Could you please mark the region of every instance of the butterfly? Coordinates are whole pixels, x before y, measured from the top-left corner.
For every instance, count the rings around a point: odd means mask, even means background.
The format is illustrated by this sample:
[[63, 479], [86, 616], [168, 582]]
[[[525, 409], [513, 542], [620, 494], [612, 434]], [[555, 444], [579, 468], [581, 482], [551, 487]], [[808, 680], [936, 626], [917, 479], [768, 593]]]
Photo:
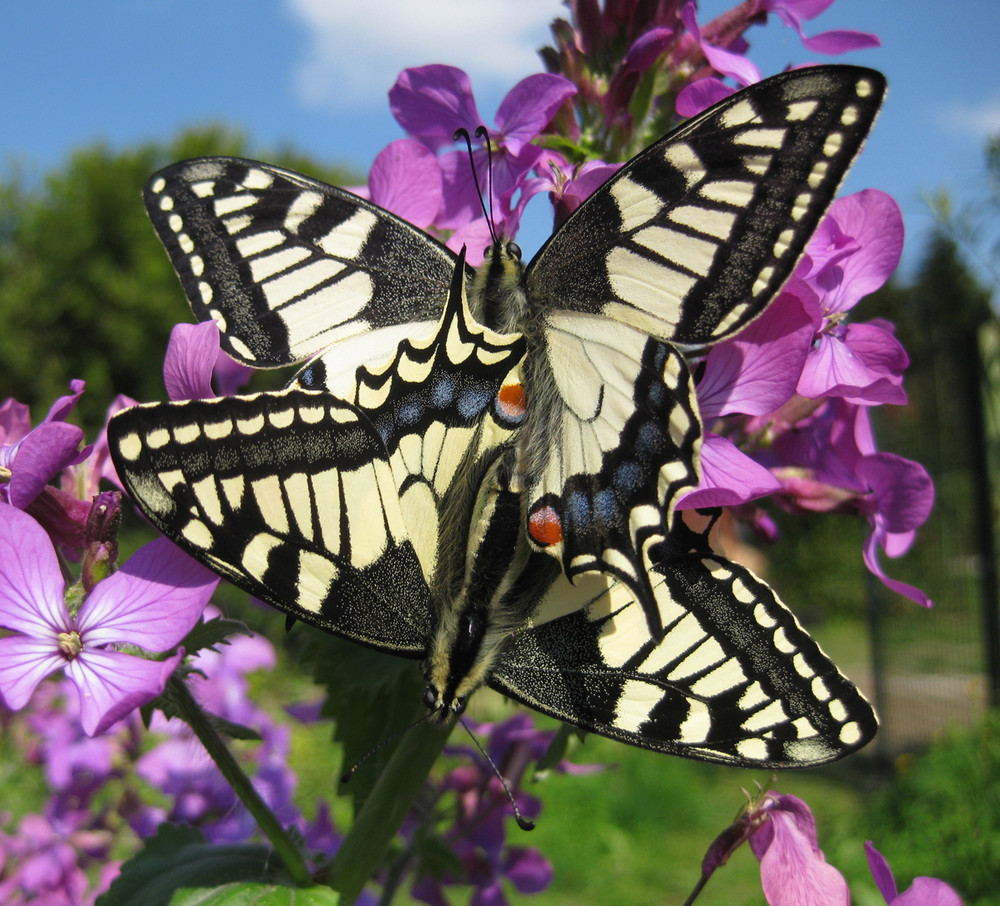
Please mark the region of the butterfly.
[[768, 767], [820, 763], [859, 748], [876, 732], [874, 712], [761, 579], [719, 555], [674, 512], [678, 499], [699, 483], [701, 428], [693, 382], [680, 348], [705, 346], [732, 335], [761, 313], [787, 279], [872, 125], [886, 89], [882, 75], [859, 67], [823, 66], [788, 72], [742, 90], [684, 124], [628, 162], [569, 217], [526, 267], [512, 241], [494, 243], [479, 269], [396, 216], [346, 191], [267, 164], [230, 158], [188, 160], [153, 175], [145, 190], [146, 206], [199, 319], [217, 321], [228, 354], [257, 368], [306, 363], [284, 391], [136, 407], [116, 416], [108, 428], [112, 457], [125, 488], [152, 522], [204, 564], [286, 613], [349, 639], [423, 662], [426, 706], [442, 720], [459, 713], [482, 684], [575, 725], [646, 748], [713, 761]]

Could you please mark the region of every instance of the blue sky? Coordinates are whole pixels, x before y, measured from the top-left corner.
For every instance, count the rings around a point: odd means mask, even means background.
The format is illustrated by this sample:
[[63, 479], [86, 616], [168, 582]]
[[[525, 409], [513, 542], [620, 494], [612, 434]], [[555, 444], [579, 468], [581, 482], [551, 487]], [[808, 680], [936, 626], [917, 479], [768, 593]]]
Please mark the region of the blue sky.
[[[548, 22], [564, 8], [555, 0], [114, 0], [8, 2], [2, 4], [0, 49], [0, 172], [17, 165], [31, 176], [58, 166], [76, 145], [102, 140], [121, 148], [144, 140], [168, 138], [187, 125], [217, 121], [241, 128], [258, 151], [290, 145], [328, 163], [347, 163], [363, 173], [378, 149], [401, 135], [388, 109], [386, 93], [403, 67], [438, 61], [461, 66], [471, 73], [481, 114], [489, 121], [505, 91], [520, 78], [541, 68], [534, 50], [548, 40]], [[983, 191], [983, 147], [987, 133], [1000, 130], [1000, 1], [954, 0], [949, 4], [924, 0], [838, 0], [805, 31], [851, 28], [878, 33], [884, 46], [836, 59], [880, 68], [889, 77], [890, 95], [881, 118], [845, 189], [875, 186], [893, 194], [903, 209], [909, 238], [903, 264], [911, 270], [932, 221], [923, 196], [944, 187], [959, 201], [974, 201]], [[766, 27], [750, 30], [751, 57], [767, 75], [789, 64], [814, 60], [792, 32], [773, 19]], [[702, 22], [733, 4], [722, 0], [702, 0]], [[521, 242], [528, 254], [543, 237], [537, 227]]]

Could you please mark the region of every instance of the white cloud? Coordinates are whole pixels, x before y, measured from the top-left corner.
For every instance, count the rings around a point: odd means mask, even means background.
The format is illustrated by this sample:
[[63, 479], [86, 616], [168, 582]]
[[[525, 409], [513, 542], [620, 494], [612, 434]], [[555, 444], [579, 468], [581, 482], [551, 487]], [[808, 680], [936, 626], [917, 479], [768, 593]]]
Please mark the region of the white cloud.
[[536, 49], [549, 41], [548, 25], [555, 16], [567, 14], [558, 0], [285, 0], [290, 13], [308, 30], [308, 49], [295, 74], [297, 94], [308, 105], [345, 109], [383, 97], [403, 68], [431, 63], [446, 63], [466, 69], [477, 86], [481, 81], [505, 82], [512, 86], [517, 80], [543, 68]]
[[995, 98], [972, 105], [955, 104], [946, 110], [942, 118], [946, 126], [981, 138], [985, 138], [1000, 133], [1000, 98]]

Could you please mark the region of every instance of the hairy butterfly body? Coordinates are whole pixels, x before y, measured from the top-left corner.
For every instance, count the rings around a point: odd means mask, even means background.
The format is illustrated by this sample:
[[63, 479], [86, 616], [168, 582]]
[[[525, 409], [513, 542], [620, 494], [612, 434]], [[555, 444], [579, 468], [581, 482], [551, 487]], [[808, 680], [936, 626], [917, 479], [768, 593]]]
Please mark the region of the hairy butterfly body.
[[874, 120], [885, 89], [880, 74], [854, 67], [819, 67], [787, 73], [746, 89], [688, 122], [629, 162], [572, 215], [525, 268], [512, 244], [500, 243], [476, 272], [434, 240], [368, 201], [277, 167], [222, 157], [185, 162], [157, 173], [147, 186], [146, 203], [199, 319], [218, 322], [226, 351], [250, 365], [275, 366], [310, 359], [285, 392], [135, 408], [114, 418], [109, 435], [118, 475], [152, 522], [210, 567], [288, 613], [356, 641], [424, 661], [426, 705], [442, 717], [462, 711], [470, 694], [483, 683], [579, 726], [643, 747], [717, 761], [778, 766], [824, 762], [865, 744], [876, 728], [871, 707], [823, 654], [767, 586], [749, 572], [717, 556], [673, 514], [676, 501], [698, 483], [701, 428], [691, 378], [677, 346], [702, 346], [731, 335], [760, 313], [790, 274]]

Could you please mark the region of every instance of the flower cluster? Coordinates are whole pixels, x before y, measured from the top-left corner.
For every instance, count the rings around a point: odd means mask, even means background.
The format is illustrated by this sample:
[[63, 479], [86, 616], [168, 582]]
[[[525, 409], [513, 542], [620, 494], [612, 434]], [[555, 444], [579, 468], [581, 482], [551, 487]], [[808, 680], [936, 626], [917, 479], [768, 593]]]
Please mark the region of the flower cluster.
[[[547, 192], [557, 225], [619, 166], [615, 163], [661, 135], [675, 120], [675, 110], [690, 114], [730, 92], [719, 76], [746, 85], [761, 78], [745, 55], [747, 28], [773, 14], [798, 33], [809, 50], [830, 54], [877, 45], [875, 36], [843, 30], [804, 38], [801, 25], [830, 3], [766, 0], [745, 3], [701, 27], [693, 4], [667, 0], [654, 4], [572, 2], [573, 23], [559, 20], [552, 26], [557, 46], [542, 52], [550, 72], [532, 75], [516, 85], [502, 101], [486, 147], [476, 150], [472, 167], [465, 152], [451, 148], [456, 129], [480, 122], [468, 75], [452, 66], [434, 65], [405, 70], [390, 91], [391, 112], [410, 137], [394, 142], [379, 155], [370, 173], [370, 198], [440, 235], [454, 250], [468, 245], [468, 260], [474, 263], [490, 240], [490, 225], [481, 213], [472, 171], [491, 172], [490, 207], [495, 228], [512, 239], [528, 201]], [[774, 525], [759, 503], [766, 497], [787, 510], [850, 513], [867, 520], [872, 529], [862, 551], [865, 564], [886, 586], [924, 605], [931, 603], [921, 590], [888, 577], [878, 561], [879, 551], [896, 558], [909, 548], [933, 504], [933, 485], [922, 465], [876, 449], [869, 419], [871, 407], [907, 402], [901, 379], [909, 361], [889, 322], [848, 320], [857, 302], [884, 284], [899, 262], [903, 239], [902, 218], [894, 199], [875, 189], [836, 200], [779, 298], [741, 334], [694, 358], [699, 366], [698, 400], [707, 431], [702, 448], [702, 483], [679, 503], [680, 508], [723, 506], [767, 535]]]
[[[535, 729], [530, 715], [522, 712], [498, 724], [486, 724], [466, 721], [469, 732], [486, 741], [485, 754], [472, 746], [450, 748], [451, 755], [465, 758], [468, 762], [451, 770], [438, 785], [433, 798], [440, 797], [449, 807], [443, 813], [445, 829], [442, 837], [457, 860], [456, 869], [437, 875], [423, 873], [411, 889], [412, 897], [435, 906], [447, 906], [446, 889], [456, 884], [471, 885], [474, 891], [470, 902], [476, 906], [501, 905], [507, 902], [501, 881], [505, 879], [518, 892], [524, 894], [539, 892], [552, 883], [552, 865], [536, 850], [530, 847], [509, 845], [506, 840], [507, 819], [514, 815], [515, 806], [522, 819], [534, 819], [542, 807], [538, 799], [523, 792], [522, 784], [530, 768], [542, 759], [553, 741], [554, 732]], [[595, 769], [562, 760], [554, 768], [563, 773], [586, 773]], [[419, 828], [414, 821], [404, 823], [403, 833], [412, 843]]]

